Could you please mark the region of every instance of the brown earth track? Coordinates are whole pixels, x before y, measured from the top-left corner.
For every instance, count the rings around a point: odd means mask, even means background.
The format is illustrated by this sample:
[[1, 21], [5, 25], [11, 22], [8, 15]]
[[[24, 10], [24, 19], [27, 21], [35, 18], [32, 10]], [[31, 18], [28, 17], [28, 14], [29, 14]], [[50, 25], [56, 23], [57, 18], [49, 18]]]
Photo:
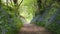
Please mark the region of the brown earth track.
[[31, 24], [27, 24], [23, 26], [20, 30], [18, 34], [52, 34], [52, 33], [48, 31], [48, 30], [43, 27], [38, 26]]

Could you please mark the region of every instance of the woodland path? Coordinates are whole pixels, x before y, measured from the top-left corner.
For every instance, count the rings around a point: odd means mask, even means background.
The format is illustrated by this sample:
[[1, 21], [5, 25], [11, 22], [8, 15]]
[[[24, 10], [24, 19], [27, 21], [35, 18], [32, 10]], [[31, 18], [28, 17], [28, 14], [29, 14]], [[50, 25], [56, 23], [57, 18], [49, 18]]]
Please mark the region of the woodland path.
[[19, 32], [19, 34], [52, 34], [52, 33], [48, 31], [48, 30], [43, 27], [37, 26], [33, 24], [27, 24], [23, 26]]

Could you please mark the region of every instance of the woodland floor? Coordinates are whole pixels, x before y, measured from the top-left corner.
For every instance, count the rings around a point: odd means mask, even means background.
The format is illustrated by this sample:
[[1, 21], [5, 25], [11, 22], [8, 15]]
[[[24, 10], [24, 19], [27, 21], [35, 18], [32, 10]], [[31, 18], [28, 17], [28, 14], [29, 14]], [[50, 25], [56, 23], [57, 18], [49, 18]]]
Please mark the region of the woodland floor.
[[43, 27], [37, 26], [33, 24], [27, 24], [23, 26], [19, 32], [19, 34], [52, 34], [52, 33], [48, 31], [48, 30]]

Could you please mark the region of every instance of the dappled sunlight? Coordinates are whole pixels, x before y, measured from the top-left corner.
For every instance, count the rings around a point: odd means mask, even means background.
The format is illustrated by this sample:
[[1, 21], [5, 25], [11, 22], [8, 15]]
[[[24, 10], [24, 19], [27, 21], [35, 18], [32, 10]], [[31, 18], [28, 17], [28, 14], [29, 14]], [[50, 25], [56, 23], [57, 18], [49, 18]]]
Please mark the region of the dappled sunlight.
[[[32, 4], [35, 4], [33, 2], [35, 1], [31, 0], [28, 1], [28, 0], [27, 0], [25, 1], [23, 1], [23, 2], [20, 9], [20, 15], [23, 16], [26, 22], [26, 23], [30, 23], [33, 18], [34, 13], [33, 15], [34, 11], [33, 9], [36, 9], [31, 7], [33, 7]], [[26, 2], [30, 2], [28, 3]], [[22, 19], [22, 21], [23, 21], [23, 20]], [[31, 4], [30, 3], [31, 2]]]
[[60, 0], [0, 0], [0, 34], [60, 34]]

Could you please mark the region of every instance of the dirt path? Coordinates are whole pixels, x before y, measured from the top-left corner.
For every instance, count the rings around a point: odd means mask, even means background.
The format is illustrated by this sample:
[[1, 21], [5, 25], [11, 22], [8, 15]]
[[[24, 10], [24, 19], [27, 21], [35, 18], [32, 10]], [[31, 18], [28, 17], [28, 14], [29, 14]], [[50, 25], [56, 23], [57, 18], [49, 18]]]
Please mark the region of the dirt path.
[[48, 30], [43, 27], [41, 27], [31, 24], [27, 24], [23, 26], [19, 32], [19, 34], [52, 34], [52, 33], [48, 31]]

